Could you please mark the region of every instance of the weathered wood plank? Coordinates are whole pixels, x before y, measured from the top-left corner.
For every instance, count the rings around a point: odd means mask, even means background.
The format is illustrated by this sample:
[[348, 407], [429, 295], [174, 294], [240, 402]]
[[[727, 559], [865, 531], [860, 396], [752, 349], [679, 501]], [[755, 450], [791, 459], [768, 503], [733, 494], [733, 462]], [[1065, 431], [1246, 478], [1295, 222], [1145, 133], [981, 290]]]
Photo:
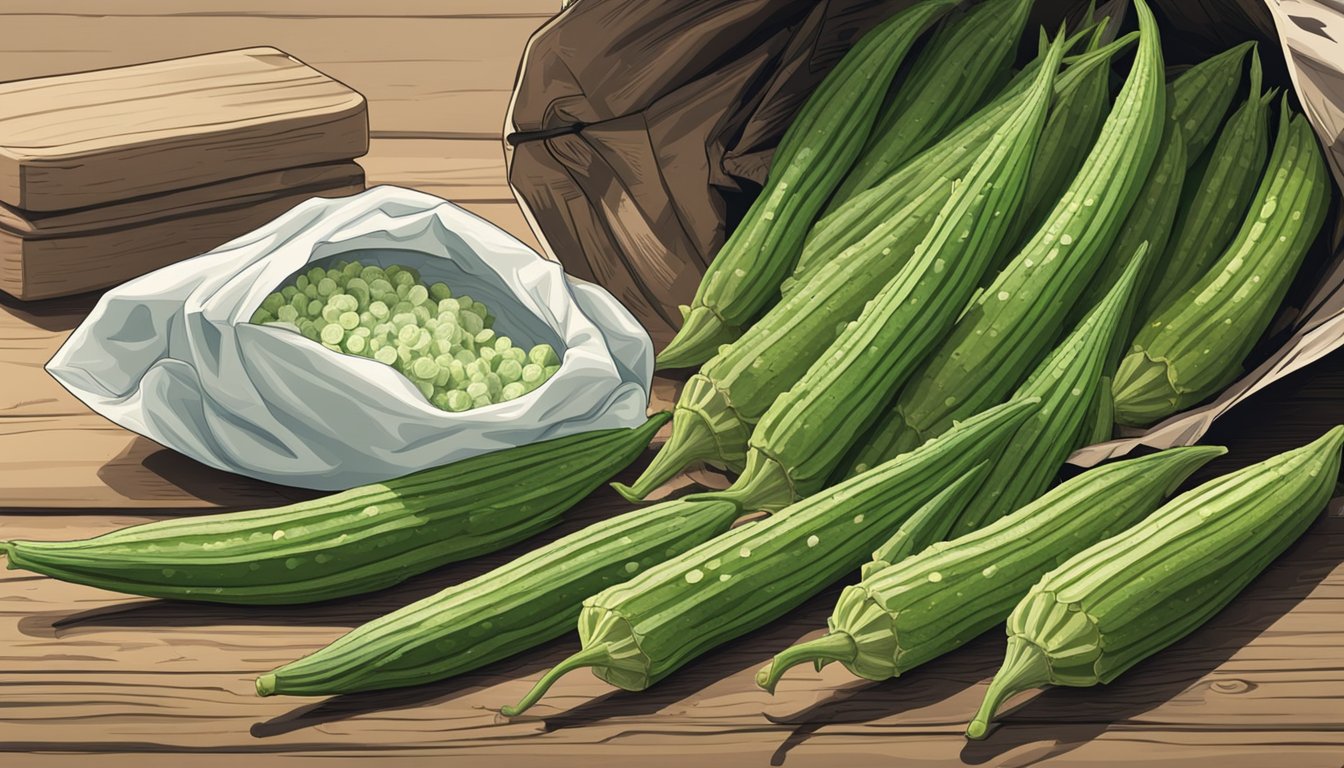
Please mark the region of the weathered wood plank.
[[256, 229], [314, 196], [342, 198], [364, 191], [363, 172], [355, 165], [344, 180], [318, 182], [273, 193], [253, 195], [178, 216], [172, 216], [126, 228], [113, 228], [61, 237], [31, 239], [0, 231], [0, 289], [25, 301], [64, 296], [109, 287], [200, 254]]
[[514, 198], [508, 186], [504, 168], [505, 159], [502, 142], [496, 139], [471, 140], [409, 139], [380, 138], [372, 140], [369, 155], [359, 161], [365, 168], [371, 183], [392, 183], [422, 190], [461, 204], [474, 202], [513, 204]]
[[[536, 543], [436, 571], [383, 593], [317, 606], [264, 609], [189, 605], [121, 597], [13, 572], [0, 579], [0, 675], [9, 707], [0, 727], [0, 744], [23, 748], [181, 753], [218, 750], [296, 754], [471, 755], [483, 764], [504, 764], [531, 750], [575, 761], [670, 747], [719, 757], [746, 756], [754, 761], [843, 753], [847, 762], [880, 756], [1014, 765], [1019, 758], [1054, 759], [1060, 765], [1104, 764], [1113, 744], [1131, 742], [1132, 756], [1198, 764], [1194, 756], [1251, 767], [1271, 749], [1287, 749], [1305, 765], [1344, 743], [1338, 720], [1344, 712], [1344, 649], [1335, 640], [1344, 629], [1344, 518], [1336, 514], [1323, 520], [1209, 625], [1104, 689], [1056, 690], [1019, 696], [987, 743], [967, 745], [959, 734], [997, 664], [1003, 641], [997, 631], [899, 680], [878, 684], [856, 681], [837, 665], [787, 676], [773, 698], [753, 686], [752, 675], [773, 651], [821, 627], [837, 592], [831, 589], [781, 621], [715, 650], [645, 693], [621, 693], [582, 672], [563, 679], [530, 715], [510, 721], [497, 716], [495, 708], [520, 696], [537, 676], [576, 647], [573, 636], [461, 678], [409, 689], [317, 700], [253, 697], [251, 675], [322, 645], [355, 624], [480, 572]], [[628, 506], [605, 490], [549, 538]], [[4, 529], [56, 532], [60, 520], [12, 516], [0, 517]], [[85, 516], [66, 520], [92, 533], [134, 518], [121, 516], [108, 522]], [[81, 723], [79, 738], [69, 740], [73, 722]]]
[[545, 15], [423, 15], [410, 20], [377, 13], [360, 16], [313, 15], [318, 6], [309, 6], [309, 16], [216, 14], [145, 16], [101, 15], [97, 17], [13, 14], [2, 16], [7, 39], [21, 42], [0, 47], [0, 81], [91, 70], [265, 44], [279, 48], [364, 94], [369, 100], [370, 124], [375, 133], [457, 137], [499, 137], [523, 45], [532, 32], [545, 21]]
[[366, 102], [359, 93], [270, 46], [249, 48], [146, 64], [0, 84], [0, 201], [28, 211], [57, 211], [118, 202], [292, 167], [349, 160], [365, 154], [368, 142]]

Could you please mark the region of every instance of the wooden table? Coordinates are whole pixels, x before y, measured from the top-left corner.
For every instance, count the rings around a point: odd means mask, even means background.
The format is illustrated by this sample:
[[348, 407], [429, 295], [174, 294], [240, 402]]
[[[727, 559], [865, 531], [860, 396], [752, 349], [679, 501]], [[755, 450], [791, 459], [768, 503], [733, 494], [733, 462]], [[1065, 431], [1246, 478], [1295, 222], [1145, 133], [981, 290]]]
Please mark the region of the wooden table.
[[[1002, 651], [997, 632], [897, 682], [857, 683], [835, 665], [820, 673], [797, 670], [771, 698], [752, 685], [752, 674], [775, 650], [821, 628], [837, 591], [823, 593], [787, 619], [722, 647], [648, 692], [622, 694], [581, 673], [564, 679], [529, 716], [508, 722], [494, 710], [517, 699], [543, 670], [577, 647], [573, 636], [462, 678], [405, 690], [323, 700], [254, 697], [252, 676], [321, 646], [357, 624], [505, 561], [523, 548], [440, 570], [379, 594], [312, 607], [255, 610], [125, 598], [15, 571], [0, 574], [0, 748], [0, 764], [37, 768], [73, 766], [233, 766], [244, 760], [265, 766], [442, 765], [445, 757], [472, 766], [581, 765], [602, 761], [657, 765], [1023, 765], [1342, 766], [1344, 757], [1344, 518], [1336, 509], [1213, 623], [1105, 689], [1025, 695], [986, 742], [968, 745], [959, 735]], [[374, 141], [365, 163], [371, 183], [399, 183], [453, 199], [529, 241], [531, 236], [505, 185], [498, 133], [522, 42], [555, 8], [559, 0], [244, 0], [190, 3], [185, 0], [121, 0], [112, 12], [99, 0], [6, 0], [0, 12], [0, 81], [248, 45], [275, 44], [362, 91], [370, 98]], [[30, 304], [0, 301], [0, 535], [9, 538], [75, 538], [170, 515], [277, 503], [306, 495], [208, 469], [104, 422], [56, 386], [40, 368], [92, 304], [88, 296]], [[1344, 421], [1344, 357], [1336, 356], [1250, 401], [1210, 437], [1234, 449], [1218, 471], [1256, 460]], [[627, 507], [613, 493], [600, 492], [574, 513], [557, 535]]]

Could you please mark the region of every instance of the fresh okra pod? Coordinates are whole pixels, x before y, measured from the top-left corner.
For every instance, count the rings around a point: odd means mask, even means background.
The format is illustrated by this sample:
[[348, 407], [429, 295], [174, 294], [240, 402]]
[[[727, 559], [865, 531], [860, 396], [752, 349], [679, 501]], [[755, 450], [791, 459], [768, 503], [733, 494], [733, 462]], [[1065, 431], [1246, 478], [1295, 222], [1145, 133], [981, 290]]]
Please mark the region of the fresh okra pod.
[[776, 299], [780, 284], [795, 264], [805, 233], [867, 140], [894, 72], [919, 34], [954, 6], [957, 0], [924, 0], [884, 21], [859, 40], [815, 90], [790, 125], [776, 151], [762, 192], [707, 268], [691, 305], [685, 309], [683, 326], [657, 359], [661, 368], [684, 368], [705, 363], [722, 345], [735, 339], [746, 325]]
[[842, 471], [852, 473], [904, 451], [947, 428], [952, 420], [1004, 399], [1048, 350], [1080, 291], [1097, 270], [1136, 199], [1154, 159], [1165, 123], [1166, 89], [1163, 81], [1160, 42], [1152, 13], [1142, 0], [1135, 0], [1140, 29], [1139, 48], [1126, 81], [1083, 168], [1054, 209], [1047, 222], [967, 308], [949, 336], [923, 364], [867, 438], [869, 444], [850, 459]]
[[1304, 117], [1290, 115], [1285, 96], [1275, 147], [1250, 209], [1236, 237], [1207, 275], [1140, 329], [1132, 347], [1119, 366], [1113, 387], [1117, 422], [1130, 425], [1147, 425], [1205, 399], [1227, 385], [1241, 371], [1241, 364], [1271, 320], [1308, 249], [1323, 225], [1331, 187], [1315, 132]]
[[1241, 78], [1242, 61], [1248, 51], [1254, 48], [1254, 42], [1246, 42], [1207, 59], [1182, 73], [1171, 82], [1173, 116], [1182, 130], [1186, 146], [1188, 167], [1196, 164], [1217, 132], [1238, 89]]
[[1191, 633], [1220, 610], [1309, 527], [1331, 496], [1339, 474], [1344, 427], [1336, 427], [1315, 442], [1213, 480], [1174, 499], [1134, 527], [1079, 552], [1043, 576], [1012, 611], [1007, 624], [1008, 644], [1005, 658], [966, 734], [974, 740], [986, 736], [990, 719], [1005, 700], [1016, 693], [1047, 684], [1082, 687], [1108, 683], [1135, 664]]
[[[1047, 151], [1041, 151], [1028, 176], [1024, 208], [1016, 218], [999, 260], [1004, 261], [1015, 254], [1023, 232], [1036, 232], [1077, 174], [1093, 146], [1100, 131], [1110, 106], [1110, 69], [1106, 66], [1096, 66], [1083, 73], [1076, 86], [1060, 92], [1053, 104], [1039, 142]], [[1095, 41], [1104, 33], [1107, 22], [1103, 21], [1092, 34]]]
[[518, 705], [501, 709], [506, 716], [516, 716], [534, 705], [561, 676], [575, 669], [589, 666], [599, 678], [626, 690], [642, 690], [717, 645], [771, 621], [860, 565], [872, 548], [944, 486], [980, 463], [998, 458], [1004, 440], [1037, 404], [1029, 401], [1006, 404], [976, 416], [906, 456], [801, 501], [765, 519], [738, 528], [655, 568], [644, 570], [626, 584], [604, 590], [585, 600], [578, 624], [582, 649], [546, 673]]
[[1145, 303], [1142, 316], [1149, 317], [1161, 311], [1202, 277], [1231, 241], [1246, 213], [1263, 172], [1268, 151], [1268, 108], [1275, 91], [1261, 93], [1261, 61], [1252, 49], [1249, 99], [1228, 119], [1211, 151], [1191, 172], [1193, 182], [1182, 197], [1171, 240], [1150, 297]]
[[[987, 0], [972, 8], [963, 17], [948, 20], [932, 37], [881, 114], [859, 159], [839, 186], [826, 210], [833, 211], [856, 194], [876, 185], [938, 139], [973, 110], [991, 84], [1010, 66], [1032, 4], [1031, 0]], [[967, 51], [974, 51], [976, 66], [966, 66]]]
[[490, 552], [523, 540], [560, 522], [560, 515], [640, 456], [669, 415], [659, 413], [637, 428], [594, 431], [501, 450], [399, 478], [277, 508], [167, 520], [134, 526], [86, 540], [62, 542], [16, 541], [0, 542], [10, 568], [21, 568], [74, 583], [144, 596], [236, 604], [291, 604], [317, 602], [382, 589], [434, 568]]
[[1190, 474], [1226, 449], [1195, 445], [1097, 467], [1067, 481], [1021, 509], [981, 529], [948, 542], [937, 543], [908, 558], [880, 570], [843, 591], [828, 622], [830, 633], [780, 652], [757, 676], [758, 685], [772, 691], [785, 670], [800, 663], [839, 661], [854, 674], [874, 681], [895, 677], [959, 647], [1000, 623], [1043, 574], [1065, 559], [1143, 519]]
[[996, 464], [962, 512], [953, 529], [953, 536], [959, 536], [989, 524], [1035, 499], [1048, 488], [1070, 453], [1077, 447], [1086, 418], [1094, 403], [1118, 330], [1146, 256], [1146, 244], [1141, 246], [1109, 293], [1061, 344], [1041, 363], [1014, 395], [1015, 399], [1036, 397], [1041, 403], [1038, 412], [1022, 426], [1010, 441], [1005, 453], [1014, 459]]
[[1136, 316], [1141, 318], [1140, 305], [1145, 303], [1154, 274], [1161, 265], [1175, 218], [1186, 172], [1184, 140], [1178, 122], [1168, 118], [1159, 150], [1139, 195], [1095, 277], [1084, 290], [1082, 298], [1075, 306], [1068, 321], [1070, 326], [1098, 304], [1121, 274], [1138, 248], [1147, 242], [1147, 253], [1127, 307], [1116, 334], [1117, 343], [1108, 357], [1107, 371], [1112, 371], [1131, 338]]
[[256, 678], [257, 694], [315, 696], [410, 686], [458, 675], [520, 652], [571, 631], [583, 597], [627, 579], [728, 530], [741, 511], [729, 501], [691, 496], [636, 510], [586, 527], [480, 576], [444, 590], [363, 625], [316, 652]]

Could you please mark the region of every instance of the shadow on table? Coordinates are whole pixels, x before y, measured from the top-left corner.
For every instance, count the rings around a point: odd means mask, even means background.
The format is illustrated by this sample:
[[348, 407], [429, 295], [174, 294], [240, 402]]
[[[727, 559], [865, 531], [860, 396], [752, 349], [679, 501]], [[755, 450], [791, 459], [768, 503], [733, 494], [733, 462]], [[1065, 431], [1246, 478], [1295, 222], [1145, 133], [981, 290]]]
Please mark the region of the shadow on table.
[[935, 663], [918, 668], [897, 679], [879, 683], [859, 679], [835, 689], [820, 701], [794, 714], [765, 716], [770, 722], [783, 726], [790, 726], [791, 730], [772, 755], [770, 765], [783, 766], [790, 752], [830, 725], [872, 722], [933, 706], [976, 685], [996, 669], [1002, 648], [1002, 636], [997, 632], [990, 632]]
[[134, 437], [120, 454], [104, 463], [97, 471], [98, 478], [112, 490], [129, 499], [162, 497], [164, 488], [174, 489], [177, 496], [203, 500], [216, 507], [200, 511], [209, 514], [238, 510], [272, 507], [320, 497], [324, 492], [274, 484], [215, 469], [143, 437]]
[[11, 315], [24, 323], [51, 332], [69, 331], [74, 329], [94, 307], [103, 292], [101, 290], [77, 295], [32, 301], [22, 301], [0, 291], [0, 312]]
[[[1296, 607], [1344, 558], [1344, 518], [1333, 508], [1331, 514], [1311, 527], [1302, 539], [1214, 618], [1194, 633], [1145, 661], [1106, 686], [1089, 689], [1049, 688], [1000, 713], [997, 724], [983, 742], [967, 742], [960, 755], [968, 765], [1003, 764], [1006, 754], [1029, 745], [1041, 745], [1041, 731], [1056, 727], [1065, 737], [1032, 752], [1030, 762], [1066, 754], [1103, 734], [1115, 724], [1128, 721], [1181, 695]], [[1236, 691], [1220, 691], [1221, 696]]]
[[338, 695], [300, 706], [286, 713], [253, 725], [249, 731], [255, 738], [269, 738], [373, 713], [393, 711], [431, 705], [458, 697], [474, 690], [488, 687], [502, 679], [520, 678], [534, 675], [562, 660], [577, 647], [577, 637], [567, 636], [546, 643], [515, 657], [499, 661], [467, 674], [448, 679], [411, 687]]

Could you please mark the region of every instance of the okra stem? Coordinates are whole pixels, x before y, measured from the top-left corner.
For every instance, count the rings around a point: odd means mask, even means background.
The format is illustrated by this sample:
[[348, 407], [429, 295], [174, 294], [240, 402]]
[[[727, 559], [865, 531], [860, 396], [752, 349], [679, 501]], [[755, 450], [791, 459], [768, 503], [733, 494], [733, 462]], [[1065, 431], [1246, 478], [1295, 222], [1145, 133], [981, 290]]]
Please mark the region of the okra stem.
[[[721, 447], [720, 432], [702, 410], [678, 407], [672, 418], [673, 439], [669, 439], [654, 456], [649, 464], [632, 485], [616, 482], [610, 484], [622, 497], [631, 502], [642, 502], [645, 497], [692, 463], [708, 456], [724, 457], [731, 452]], [[726, 463], [731, 469], [741, 470], [741, 463], [730, 460]], [[745, 449], [738, 449], [735, 453], [740, 455], [745, 453]]]
[[830, 633], [809, 641], [792, 646], [777, 654], [770, 663], [759, 671], [756, 676], [756, 684], [771, 694], [786, 670], [805, 662], [814, 661], [818, 670], [825, 662], [836, 661], [852, 663], [857, 659], [858, 647], [848, 632], [839, 631]]
[[544, 674], [527, 694], [515, 705], [506, 705], [501, 708], [501, 713], [507, 717], [515, 717], [529, 709], [539, 701], [559, 678], [576, 669], [597, 666], [611, 661], [612, 653], [611, 643], [600, 643], [579, 651], [561, 662]]
[[1009, 638], [1007, 646], [1005, 661], [988, 688], [985, 698], [966, 732], [967, 738], [981, 740], [987, 735], [990, 721], [1004, 701], [1020, 692], [1045, 685], [1049, 682], [1049, 664], [1046, 654], [1035, 644], [1016, 638]]

